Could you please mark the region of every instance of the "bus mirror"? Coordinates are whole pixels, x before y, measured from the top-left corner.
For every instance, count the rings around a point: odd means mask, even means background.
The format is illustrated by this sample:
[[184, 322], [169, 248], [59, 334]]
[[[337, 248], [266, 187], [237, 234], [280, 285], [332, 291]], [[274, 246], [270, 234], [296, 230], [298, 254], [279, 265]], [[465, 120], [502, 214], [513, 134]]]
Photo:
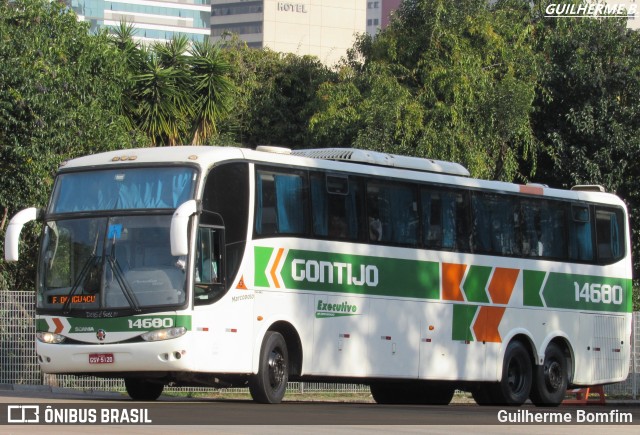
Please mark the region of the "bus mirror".
[[189, 246], [188, 239], [188, 230], [189, 218], [196, 213], [198, 208], [196, 200], [188, 200], [177, 208], [174, 213], [171, 221], [170, 234], [171, 254], [174, 256], [187, 256]]
[[20, 211], [11, 219], [7, 227], [5, 238], [5, 260], [8, 262], [16, 262], [19, 258], [19, 248], [20, 234], [24, 224], [39, 219], [42, 214], [42, 210], [32, 207]]

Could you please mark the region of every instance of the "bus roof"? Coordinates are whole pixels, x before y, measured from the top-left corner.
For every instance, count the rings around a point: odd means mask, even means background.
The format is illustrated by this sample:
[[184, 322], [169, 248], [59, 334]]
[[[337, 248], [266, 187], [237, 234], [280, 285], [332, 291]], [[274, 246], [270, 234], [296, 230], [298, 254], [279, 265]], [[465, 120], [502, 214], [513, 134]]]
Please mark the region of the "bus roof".
[[460, 164], [427, 159], [394, 155], [370, 151], [341, 148], [335, 148], [311, 150], [291, 150], [287, 148], [262, 146], [254, 150], [235, 147], [203, 146], [174, 146], [141, 148], [112, 151], [76, 158], [63, 163], [59, 171], [110, 166], [143, 165], [169, 163], [191, 163], [206, 169], [219, 162], [230, 160], [245, 160], [335, 171], [343, 171], [365, 175], [374, 175], [392, 178], [438, 183], [456, 186], [586, 201], [624, 206], [623, 202], [615, 195], [592, 189], [567, 190], [551, 188], [541, 185], [521, 185], [512, 183], [471, 178], [468, 171]]

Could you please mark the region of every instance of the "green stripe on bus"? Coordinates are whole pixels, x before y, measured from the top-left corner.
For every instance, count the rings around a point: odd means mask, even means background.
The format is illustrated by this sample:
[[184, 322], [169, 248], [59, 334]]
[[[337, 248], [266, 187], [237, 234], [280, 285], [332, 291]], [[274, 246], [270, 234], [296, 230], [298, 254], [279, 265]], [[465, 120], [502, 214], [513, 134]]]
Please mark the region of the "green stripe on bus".
[[475, 305], [454, 304], [453, 309], [452, 340], [465, 341], [474, 341], [473, 334], [471, 330], [471, 326], [474, 318], [479, 307]]
[[274, 250], [273, 248], [263, 247], [254, 247], [255, 267], [255, 285], [261, 287], [269, 287], [269, 282], [267, 278], [266, 271], [270, 258]]
[[287, 254], [281, 272], [281, 277], [285, 288], [292, 289], [386, 296], [406, 297], [438, 300], [440, 296], [440, 282], [439, 263], [433, 262], [400, 259], [298, 250], [291, 249]]
[[631, 299], [632, 284], [631, 279], [601, 277], [596, 276], [554, 273], [550, 273], [543, 289], [542, 294], [547, 307], [552, 308], [579, 309], [593, 311], [620, 312], [620, 313], [631, 312], [632, 308]]
[[490, 303], [486, 290], [490, 275], [493, 269], [492, 267], [480, 266], [471, 266], [467, 274], [463, 287], [467, 300], [471, 302], [486, 303]]
[[527, 270], [523, 270], [523, 304], [526, 306], [545, 307], [540, 295], [540, 291], [546, 275], [546, 272]]
[[[68, 331], [66, 326], [62, 334], [96, 332], [100, 329], [110, 332], [123, 332], [138, 331], [142, 332], [173, 327], [184, 327], [188, 330], [192, 330], [192, 319], [190, 315], [164, 315], [160, 314], [156, 315], [132, 316], [113, 318], [77, 318], [52, 316], [52, 318], [64, 319], [63, 325], [68, 323]], [[37, 331], [43, 331], [54, 332], [44, 318], [37, 321]]]

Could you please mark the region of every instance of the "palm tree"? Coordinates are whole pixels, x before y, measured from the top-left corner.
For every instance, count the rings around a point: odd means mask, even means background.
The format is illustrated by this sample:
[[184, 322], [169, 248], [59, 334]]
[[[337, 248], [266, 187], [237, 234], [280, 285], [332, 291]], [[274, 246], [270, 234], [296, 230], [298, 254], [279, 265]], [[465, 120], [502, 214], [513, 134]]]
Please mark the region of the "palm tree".
[[193, 116], [193, 95], [181, 85], [185, 83], [186, 71], [175, 67], [164, 67], [159, 56], [151, 51], [144, 49], [145, 55], [141, 70], [133, 79], [134, 83], [134, 89], [131, 96], [135, 106], [135, 123], [150, 139], [153, 145], [176, 145], [181, 142], [182, 132], [187, 130], [188, 120]]
[[192, 56], [190, 60], [195, 85], [194, 89], [194, 117], [192, 121], [191, 143], [196, 145], [205, 143], [209, 138], [217, 132], [216, 122], [230, 111], [232, 99], [233, 83], [228, 75], [231, 70], [231, 66], [222, 56], [219, 45], [212, 45], [208, 40], [201, 42], [195, 42], [190, 52]]

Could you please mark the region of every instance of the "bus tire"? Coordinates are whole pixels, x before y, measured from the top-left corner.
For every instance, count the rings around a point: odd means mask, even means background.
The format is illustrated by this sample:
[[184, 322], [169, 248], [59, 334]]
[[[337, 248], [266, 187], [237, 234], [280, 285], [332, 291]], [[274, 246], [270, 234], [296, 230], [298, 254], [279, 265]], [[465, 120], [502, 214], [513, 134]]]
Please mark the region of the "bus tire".
[[555, 343], [550, 343], [545, 351], [545, 355], [543, 364], [535, 367], [533, 379], [533, 383], [530, 397], [532, 402], [537, 406], [559, 406], [563, 401], [568, 385], [568, 378], [567, 361], [561, 348]]
[[371, 394], [373, 398], [377, 404], [398, 404], [404, 396], [402, 391], [399, 391], [396, 385], [385, 383], [376, 383], [370, 385]]
[[280, 403], [282, 400], [286, 391], [288, 380], [288, 353], [286, 343], [283, 337], [279, 332], [269, 331], [265, 335], [261, 347], [258, 373], [250, 378], [249, 385], [250, 393], [254, 401], [259, 403], [272, 404]]
[[164, 386], [163, 384], [159, 383], [150, 382], [143, 379], [131, 378], [125, 378], [124, 381], [126, 390], [131, 399], [135, 401], [154, 401], [159, 398], [162, 393]]
[[476, 403], [480, 406], [489, 406], [494, 405], [495, 402], [492, 396], [493, 391], [498, 387], [492, 384], [481, 384], [474, 388], [471, 392], [472, 396]]
[[505, 354], [504, 359], [501, 381], [493, 387], [490, 395], [493, 399], [495, 405], [514, 406], [521, 406], [529, 397], [532, 384], [532, 363], [528, 352], [524, 345], [517, 341], [512, 341], [507, 347]]
[[421, 390], [419, 403], [426, 405], [449, 405], [455, 393], [455, 389], [454, 385], [434, 383], [428, 383], [422, 387]]

